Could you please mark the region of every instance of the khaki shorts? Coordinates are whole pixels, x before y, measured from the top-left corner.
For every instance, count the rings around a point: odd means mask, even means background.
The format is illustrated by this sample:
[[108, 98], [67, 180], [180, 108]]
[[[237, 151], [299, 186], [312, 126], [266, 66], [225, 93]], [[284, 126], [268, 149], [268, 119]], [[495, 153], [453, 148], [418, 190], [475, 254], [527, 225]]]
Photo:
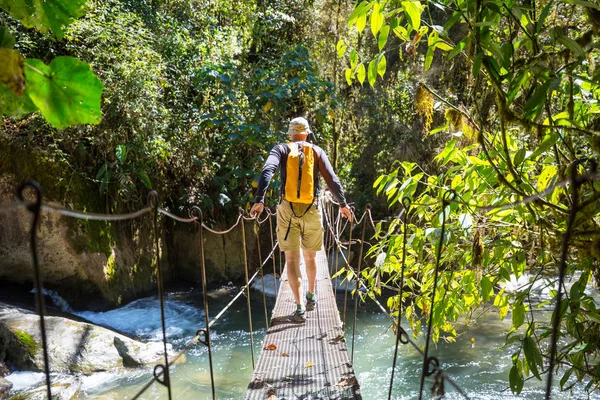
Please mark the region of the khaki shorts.
[[[292, 203], [284, 199], [279, 205], [277, 209], [277, 236], [281, 251], [297, 251], [301, 248], [307, 250], [319, 251], [322, 247], [323, 235], [323, 228], [320, 213], [316, 204], [312, 205], [306, 214], [304, 214], [309, 204]], [[289, 205], [293, 204], [293, 212]], [[287, 232], [289, 227], [289, 234]], [[287, 240], [285, 238], [287, 233]]]

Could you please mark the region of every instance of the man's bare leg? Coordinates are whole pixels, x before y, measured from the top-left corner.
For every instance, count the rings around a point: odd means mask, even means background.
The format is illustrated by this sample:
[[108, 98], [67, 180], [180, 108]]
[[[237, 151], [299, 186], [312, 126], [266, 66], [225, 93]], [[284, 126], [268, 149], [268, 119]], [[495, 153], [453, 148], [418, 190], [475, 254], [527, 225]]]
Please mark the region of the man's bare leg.
[[[301, 295], [300, 295], [302, 287], [302, 278], [300, 268], [300, 252], [297, 250], [293, 251], [285, 251], [285, 255], [287, 266], [287, 276], [295, 301], [298, 306], [303, 304]], [[314, 287], [314, 281], [313, 283], [313, 289]]]
[[308, 292], [315, 294], [315, 287], [317, 270], [316, 259], [316, 251], [302, 249], [302, 253], [306, 268], [308, 283]]

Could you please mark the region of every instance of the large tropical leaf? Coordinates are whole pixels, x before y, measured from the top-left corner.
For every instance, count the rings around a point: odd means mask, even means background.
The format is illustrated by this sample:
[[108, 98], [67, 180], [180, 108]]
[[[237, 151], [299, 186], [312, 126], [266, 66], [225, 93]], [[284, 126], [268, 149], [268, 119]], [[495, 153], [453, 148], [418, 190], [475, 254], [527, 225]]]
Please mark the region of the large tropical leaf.
[[45, 64], [39, 59], [26, 59], [26, 80], [27, 88], [26, 93], [41, 112], [48, 122], [58, 129], [80, 124], [98, 124], [101, 120], [100, 103], [103, 85], [90, 69], [89, 65], [72, 57], [61, 56], [54, 59], [49, 66]]
[[37, 28], [44, 32], [51, 30], [57, 38], [62, 39], [63, 35], [63, 27], [69, 25], [74, 19], [79, 17], [84, 14], [84, 6], [87, 0], [0, 0], [0, 7], [6, 11], [13, 17], [21, 21], [23, 25], [29, 28]]

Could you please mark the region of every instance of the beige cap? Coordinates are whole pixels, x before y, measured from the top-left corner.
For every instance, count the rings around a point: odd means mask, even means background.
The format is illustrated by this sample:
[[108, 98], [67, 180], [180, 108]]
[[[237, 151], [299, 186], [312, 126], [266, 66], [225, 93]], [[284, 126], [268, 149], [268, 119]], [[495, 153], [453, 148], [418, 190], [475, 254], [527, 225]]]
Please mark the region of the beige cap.
[[288, 134], [292, 135], [297, 134], [307, 134], [311, 133], [311, 130], [309, 124], [305, 118], [301, 117], [296, 117], [290, 121], [288, 130]]

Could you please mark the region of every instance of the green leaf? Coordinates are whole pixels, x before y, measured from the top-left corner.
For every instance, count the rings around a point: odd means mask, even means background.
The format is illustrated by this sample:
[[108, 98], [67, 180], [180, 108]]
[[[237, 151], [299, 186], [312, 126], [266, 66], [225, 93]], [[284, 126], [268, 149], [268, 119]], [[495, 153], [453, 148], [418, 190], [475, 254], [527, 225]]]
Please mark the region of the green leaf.
[[558, 135], [550, 134], [546, 134], [542, 140], [542, 142], [538, 148], [531, 154], [527, 157], [527, 159], [534, 160], [540, 155], [546, 151], [553, 146], [556, 142], [558, 138]]
[[353, 71], [356, 67], [358, 63], [358, 54], [355, 49], [352, 49], [350, 53], [350, 60], [351, 68]]
[[96, 176], [96, 180], [101, 180], [102, 178], [105, 174], [107, 170], [109, 164], [108, 163], [104, 163], [97, 173]]
[[543, 369], [543, 362], [541, 354], [539, 349], [533, 338], [528, 336], [523, 339], [523, 348], [527, 362], [533, 375], [539, 380], [541, 380], [538, 367]]
[[454, 49], [455, 48], [442, 40], [438, 40], [435, 44], [435, 48], [439, 49], [443, 51], [450, 51]]
[[366, 15], [362, 15], [358, 17], [356, 21], [356, 26], [359, 32], [361, 33], [364, 29], [366, 25]]
[[573, 372], [573, 368], [571, 368], [566, 371], [560, 381], [560, 384], [561, 390], [565, 390], [563, 389]]
[[366, 69], [364, 64], [362, 63], [361, 63], [358, 68], [357, 73], [357, 77], [361, 85], [364, 83], [366, 75]]
[[568, 49], [578, 57], [585, 57], [585, 52], [579, 44], [574, 40], [566, 36], [562, 35], [559, 35], [556, 40]]
[[523, 85], [529, 77], [529, 72], [521, 69], [511, 81], [509, 85], [509, 89], [507, 98], [509, 105], [516, 97], [516, 96]]
[[18, 51], [6, 48], [0, 48], [0, 59], [3, 61], [0, 64], [0, 83], [4, 84], [18, 96], [22, 96], [25, 90], [24, 59]]
[[424, 67], [425, 71], [428, 71], [431, 65], [433, 59], [434, 51], [434, 47], [429, 46], [427, 51], [425, 59], [425, 63]]
[[512, 315], [512, 320], [513, 326], [515, 329], [520, 327], [525, 321], [525, 308], [522, 302], [517, 302], [513, 304]]
[[26, 59], [27, 94], [38, 108], [49, 123], [58, 129], [80, 124], [98, 124], [101, 120], [100, 104], [102, 91], [102, 84], [90, 69], [89, 65], [72, 57], [61, 56], [53, 59], [50, 65], [44, 64], [41, 60], [33, 59]]
[[380, 51], [384, 48], [387, 42], [389, 34], [390, 29], [390, 25], [386, 25], [381, 28], [381, 29], [379, 33], [378, 42], [378, 46]]
[[371, 31], [374, 37], [377, 37], [377, 35], [383, 25], [384, 20], [384, 16], [381, 11], [381, 7], [378, 2], [374, 2], [373, 7], [370, 18], [370, 23]]
[[526, 149], [524, 148], [522, 148], [518, 150], [514, 157], [513, 162], [513, 163], [515, 167], [518, 166], [524, 161], [526, 153]]
[[136, 170], [135, 172], [138, 177], [147, 189], [152, 189], [152, 185], [150, 179], [145, 171], [141, 170]]
[[5, 85], [0, 83], [0, 116], [4, 115], [12, 117], [19, 117], [28, 114], [37, 110], [37, 108], [31, 101], [28, 95], [18, 96]]
[[419, 0], [415, 1], [404, 1], [401, 3], [403, 8], [404, 8], [405, 14], [412, 28], [417, 31], [419, 30], [421, 23], [421, 15], [423, 8]]
[[336, 47], [337, 54], [338, 58], [344, 57], [343, 56], [344, 54], [347, 48], [347, 47], [344, 43], [343, 39], [340, 39], [337, 44]]
[[352, 80], [353, 76], [352, 69], [349, 69], [349, 68], [345, 70], [345, 76], [348, 86], [351, 86], [352, 84]]
[[556, 165], [546, 165], [538, 177], [537, 184], [537, 189], [541, 192], [545, 190], [549, 182], [552, 178], [556, 176], [558, 170]]
[[515, 364], [513, 366], [510, 371], [509, 376], [509, 383], [511, 390], [514, 394], [520, 394], [523, 388], [524, 384], [524, 379], [521, 373]]
[[380, 55], [379, 60], [377, 64], [377, 73], [381, 76], [379, 77], [383, 78], [386, 71], [387, 63], [385, 55], [381, 54], [383, 55]]
[[374, 59], [369, 63], [368, 70], [368, 80], [371, 87], [373, 87], [376, 81], [377, 73], [377, 66], [376, 59]]
[[483, 298], [484, 302], [486, 302], [490, 300], [494, 295], [493, 285], [488, 277], [482, 277], [481, 282], [480, 280], [481, 288], [481, 294]]
[[357, 20], [360, 16], [365, 16], [368, 11], [372, 6], [372, 3], [368, 1], [364, 0], [359, 4], [357, 6], [353, 11], [348, 18], [348, 27], [351, 27]]
[[553, 4], [553, 0], [550, 0], [546, 5], [542, 11], [536, 24], [536, 33], [540, 33], [542, 29], [543, 25], [543, 24], [549, 13], [550, 9]]
[[6, 48], [11, 49], [15, 46], [16, 41], [14, 37], [7, 28], [4, 27], [0, 27], [0, 48]]
[[[460, 225], [462, 229], [469, 232], [473, 225], [473, 221], [471, 215], [467, 213], [465, 213], [460, 215], [458, 219]], [[457, 176], [460, 177], [460, 175]]]
[[127, 149], [125, 145], [118, 145], [116, 150], [116, 154], [117, 158], [121, 164], [124, 164], [126, 159], [127, 153]]
[[529, 100], [526, 104], [524, 110], [525, 118], [529, 120], [535, 119], [539, 113], [543, 108], [546, 99], [546, 95], [549, 87], [552, 81], [548, 80], [538, 87], [533, 94]]
[[75, 19], [83, 15], [86, 0], [0, 0], [0, 7], [6, 11], [14, 18], [20, 20], [23, 25], [28, 28], [36, 28], [45, 33], [51, 30], [58, 39], [62, 39], [63, 35], [63, 27], [68, 25]]

